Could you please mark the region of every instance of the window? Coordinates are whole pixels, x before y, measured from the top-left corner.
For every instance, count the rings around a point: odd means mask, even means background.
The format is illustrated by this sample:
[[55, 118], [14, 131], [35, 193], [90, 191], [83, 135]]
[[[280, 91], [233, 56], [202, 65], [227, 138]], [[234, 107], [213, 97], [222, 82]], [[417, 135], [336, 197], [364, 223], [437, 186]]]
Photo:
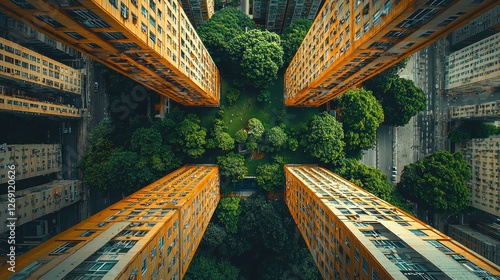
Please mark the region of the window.
[[374, 270], [376, 269], [372, 268], [372, 280], [378, 280], [380, 279], [378, 273]]
[[141, 30], [144, 34], [145, 33], [147, 32], [147, 28], [146, 23], [145, 25], [142, 21], [141, 24]]
[[359, 250], [356, 248], [354, 248], [354, 256], [356, 261], [359, 262], [360, 258], [359, 260]]
[[156, 27], [156, 22], [153, 16], [150, 16], [149, 19], [150, 24], [152, 27]]
[[350, 241], [349, 237], [346, 236], [346, 242], [345, 240], [346, 246], [349, 250], [350, 248]]
[[118, 8], [118, 1], [116, 0], [109, 0], [109, 2], [114, 8]]
[[143, 276], [147, 270], [147, 256], [143, 258], [142, 263], [141, 269], [142, 273]]
[[95, 230], [88, 230], [84, 231], [81, 235], [78, 236], [81, 237], [86, 237], [90, 236], [96, 232]]
[[141, 4], [141, 12], [143, 16], [147, 18], [148, 14], [148, 13], [147, 9], [143, 6]]
[[157, 248], [158, 247], [154, 246], [151, 252], [151, 262], [154, 262], [152, 261], [156, 258], [157, 252]]
[[156, 35], [151, 31], [150, 30], [149, 36], [150, 40], [154, 43], [156, 43]]
[[149, 3], [150, 1], [150, 7], [154, 13], [155, 9], [156, 11], [156, 4], [154, 0], [150, 0]]
[[419, 229], [410, 229], [410, 233], [411, 232], [418, 236], [428, 236], [428, 235]]
[[367, 276], [368, 274], [368, 264], [367, 260], [363, 257], [363, 263], [362, 265], [363, 273], [364, 271]]
[[159, 240], [159, 247], [161, 250], [164, 246], [164, 236], [162, 236]]

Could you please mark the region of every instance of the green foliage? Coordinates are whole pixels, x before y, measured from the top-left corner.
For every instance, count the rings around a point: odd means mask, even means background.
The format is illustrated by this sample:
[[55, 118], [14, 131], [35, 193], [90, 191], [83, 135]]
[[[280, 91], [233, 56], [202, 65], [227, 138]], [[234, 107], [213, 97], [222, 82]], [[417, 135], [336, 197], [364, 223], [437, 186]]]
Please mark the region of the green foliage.
[[470, 132], [461, 130], [459, 129], [453, 129], [455, 130], [451, 130], [448, 132], [448, 136], [451, 142], [453, 143], [464, 142], [469, 140], [472, 139]]
[[218, 134], [216, 138], [217, 146], [220, 149], [224, 151], [229, 151], [234, 149], [234, 139], [226, 132], [222, 132]]
[[286, 144], [287, 140], [287, 136], [283, 129], [278, 126], [276, 126], [266, 131], [265, 136], [265, 140], [267, 141], [268, 147], [268, 151], [279, 151]]
[[285, 184], [285, 179], [283, 166], [276, 163], [270, 164], [263, 164], [258, 166], [256, 170], [256, 181], [258, 186], [267, 191], [272, 192], [278, 192], [282, 191]]
[[176, 130], [179, 137], [176, 139], [175, 143], [179, 145], [184, 153], [189, 156], [193, 158], [199, 158], [203, 155], [205, 151], [204, 146], [206, 142], [206, 129], [200, 126], [200, 120], [193, 114], [189, 114], [184, 120], [179, 123]]
[[257, 100], [261, 102], [269, 102], [271, 98], [271, 91], [266, 89], [262, 89], [257, 97]]
[[450, 130], [449, 135], [450, 139], [453, 143], [466, 141], [475, 138], [487, 138], [493, 135], [500, 134], [500, 127], [488, 124], [485, 124], [478, 120], [464, 120], [458, 129]]
[[288, 141], [288, 148], [293, 152], [294, 152], [298, 149], [299, 145], [299, 142], [294, 138], [289, 138]]
[[253, 140], [249, 138], [247, 142], [246, 143], [246, 148], [249, 150], [256, 150], [258, 148], [258, 144]]
[[209, 223], [206, 229], [201, 242], [200, 245], [200, 249], [207, 252], [213, 252], [215, 248], [216, 248], [223, 243], [226, 239], [228, 234], [226, 232], [224, 228], [215, 223]]
[[219, 280], [238, 279], [240, 272], [240, 270], [229, 262], [224, 260], [219, 260], [212, 256], [196, 255], [193, 259], [185, 276], [184, 275], [184, 279], [189, 280]]
[[237, 182], [242, 180], [246, 176], [247, 170], [244, 164], [244, 157], [240, 154], [236, 154], [232, 152], [229, 154], [217, 157], [217, 162], [219, 165], [220, 170], [220, 174], [228, 178], [233, 182]]
[[246, 85], [258, 88], [266, 88], [277, 79], [278, 69], [282, 66], [283, 62], [282, 58], [283, 52], [278, 34], [254, 29], [247, 32], [238, 34], [228, 42], [228, 46], [231, 59], [235, 66], [234, 72], [239, 73], [240, 77], [239, 81]]
[[250, 29], [254, 27], [254, 23], [248, 16], [237, 9], [232, 7], [228, 7], [217, 12], [199, 28], [196, 30], [215, 63], [223, 63], [228, 61], [229, 57], [229, 47], [228, 43], [234, 37], [245, 32], [245, 26]]
[[347, 154], [359, 154], [361, 150], [368, 149], [376, 144], [377, 134], [377, 130], [379, 126], [384, 119], [384, 115], [382, 107], [378, 102], [371, 92], [363, 89], [354, 89], [348, 91], [338, 99], [341, 109], [342, 122], [344, 133], [344, 140], [346, 144], [346, 148], [345, 149]]
[[235, 102], [236, 102], [240, 95], [240, 91], [237, 89], [231, 87], [227, 89], [225, 95], [226, 95], [226, 99], [229, 105], [231, 105]]
[[281, 43], [284, 53], [283, 58], [284, 66], [287, 66], [291, 61], [301, 44], [310, 28], [312, 24], [311, 20], [303, 19], [299, 19], [294, 21], [290, 26], [286, 28], [283, 34], [281, 34]]
[[320, 114], [314, 115], [307, 128], [303, 136], [304, 141], [303, 145], [310, 154], [325, 163], [336, 162], [345, 156], [343, 149], [345, 145], [343, 141], [344, 135], [341, 124], [335, 120], [336, 119], [326, 112]]
[[238, 220], [241, 213], [241, 209], [239, 205], [242, 197], [231, 196], [229, 197], [225, 197], [221, 199], [217, 208], [216, 213], [219, 220], [224, 224], [226, 231], [232, 233], [236, 233], [238, 229]]
[[247, 140], [248, 134], [244, 129], [237, 130], [234, 136], [234, 140], [238, 143], [243, 143]]
[[343, 166], [335, 171], [336, 173], [360, 187], [382, 199], [390, 201], [392, 197], [394, 189], [393, 185], [389, 182], [387, 176], [381, 171], [377, 169], [358, 162], [354, 160], [345, 160]]
[[258, 141], [262, 136], [264, 132], [264, 127], [262, 123], [259, 119], [253, 118], [252, 118], [248, 120], [248, 135], [252, 137], [254, 139]]
[[435, 153], [405, 167], [400, 182], [397, 187], [398, 192], [406, 199], [416, 202], [419, 206], [434, 212], [454, 214], [466, 208], [469, 204], [469, 191], [466, 182], [470, 175], [470, 170], [465, 161], [461, 153], [450, 153], [445, 151], [435, 152]]

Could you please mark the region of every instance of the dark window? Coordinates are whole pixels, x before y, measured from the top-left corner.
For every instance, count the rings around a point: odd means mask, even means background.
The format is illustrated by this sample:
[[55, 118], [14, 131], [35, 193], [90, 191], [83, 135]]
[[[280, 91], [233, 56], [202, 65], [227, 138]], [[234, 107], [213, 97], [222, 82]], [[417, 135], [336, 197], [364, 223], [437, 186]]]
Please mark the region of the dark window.
[[85, 39], [87, 38], [83, 36], [77, 32], [66, 32], [64, 33], [71, 37], [77, 40]]
[[35, 15], [35, 19], [36, 18], [55, 28], [64, 28], [65, 26], [49, 16], [45, 15]]

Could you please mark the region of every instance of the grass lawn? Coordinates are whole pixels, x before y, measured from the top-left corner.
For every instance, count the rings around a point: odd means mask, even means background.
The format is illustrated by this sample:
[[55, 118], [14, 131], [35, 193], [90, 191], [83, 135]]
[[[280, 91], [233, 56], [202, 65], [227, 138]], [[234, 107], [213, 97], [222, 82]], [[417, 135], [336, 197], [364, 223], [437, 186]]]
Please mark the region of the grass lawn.
[[[251, 88], [243, 89], [237, 101], [230, 105], [227, 102], [224, 94], [232, 83], [232, 77], [223, 76], [220, 103], [225, 109], [223, 119], [228, 129], [228, 133], [233, 137], [236, 131], [244, 127], [247, 121], [251, 118], [256, 118], [260, 120], [266, 128], [270, 128], [278, 124], [278, 112], [284, 106], [283, 97], [284, 88], [283, 79], [283, 73], [278, 73], [278, 79], [274, 85], [270, 87], [271, 95], [270, 101], [266, 102], [261, 102], [256, 99], [261, 91]], [[285, 115], [281, 120], [288, 126], [297, 129], [302, 123], [307, 121], [315, 114], [319, 112], [319, 108], [311, 107], [285, 107]], [[196, 113], [201, 120], [202, 125], [209, 131], [212, 129], [212, 124], [217, 115], [218, 108], [198, 107], [187, 107], [186, 112]], [[292, 152], [286, 149], [277, 153], [284, 158], [285, 162], [302, 163], [314, 163], [318, 160], [310, 157], [300, 148], [295, 152]], [[245, 156], [245, 161], [248, 171], [248, 176], [254, 176], [257, 166], [263, 164], [272, 162], [272, 155], [266, 154], [262, 159], [251, 159], [249, 154]], [[216, 157], [223, 154], [218, 150], [209, 150], [199, 159], [191, 160], [192, 163], [216, 163]]]

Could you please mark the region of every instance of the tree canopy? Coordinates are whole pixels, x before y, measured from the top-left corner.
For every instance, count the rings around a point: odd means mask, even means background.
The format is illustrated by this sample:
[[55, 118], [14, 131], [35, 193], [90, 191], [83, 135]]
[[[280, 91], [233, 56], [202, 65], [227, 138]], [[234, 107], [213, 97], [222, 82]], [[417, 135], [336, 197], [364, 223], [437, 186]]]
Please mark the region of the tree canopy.
[[260, 140], [265, 130], [263, 125], [261, 121], [260, 120], [255, 118], [252, 118], [248, 120], [248, 135], [254, 139], [256, 140]]
[[225, 260], [219, 260], [213, 256], [201, 255], [196, 255], [193, 259], [185, 276], [184, 275], [184, 279], [189, 280], [198, 280], [202, 279], [213, 280], [239, 279], [240, 270], [229, 262]]
[[283, 148], [287, 141], [287, 135], [284, 130], [280, 127], [279, 126], [275, 126], [265, 132], [265, 139], [268, 146], [268, 151], [278, 151], [282, 148]]
[[274, 192], [280, 192], [283, 188], [285, 184], [285, 179], [283, 166], [279, 164], [275, 163], [269, 164], [262, 164], [257, 167], [256, 172], [256, 181], [258, 186], [267, 191]]
[[245, 28], [251, 29], [254, 28], [254, 22], [245, 14], [233, 7], [227, 7], [217, 12], [199, 28], [196, 30], [215, 63], [227, 62], [229, 58], [229, 51], [228, 42], [234, 37], [245, 32]]
[[226, 231], [232, 233], [236, 233], [238, 229], [238, 223], [239, 215], [241, 214], [241, 210], [239, 206], [240, 200], [241, 202], [241, 197], [233, 196], [228, 196], [230, 197], [225, 197], [221, 199], [219, 203], [216, 211], [218, 219], [224, 224]]
[[310, 28], [312, 24], [311, 20], [305, 19], [299, 19], [294, 21], [291, 25], [287, 27], [281, 35], [281, 43], [284, 53], [283, 58], [284, 66], [287, 66], [291, 61], [301, 44]]
[[200, 121], [198, 117], [193, 114], [189, 114], [184, 120], [179, 123], [176, 130], [179, 137], [175, 141], [176, 144], [180, 145], [182, 151], [187, 155], [193, 158], [198, 158], [205, 153], [204, 145], [206, 144], [206, 129], [200, 126]]
[[470, 170], [461, 153], [452, 153], [445, 151], [435, 152], [435, 153], [405, 167], [401, 176], [401, 180], [397, 186], [397, 190], [401, 193], [402, 197], [411, 201], [416, 202], [419, 206], [437, 213], [456, 213], [466, 208], [469, 204], [469, 191], [466, 182], [470, 174]]
[[354, 89], [347, 92], [339, 98], [339, 103], [344, 133], [344, 137], [346, 154], [355, 155], [359, 154], [361, 150], [368, 149], [376, 144], [377, 136], [377, 130], [384, 119], [384, 115], [382, 107], [378, 102], [371, 92], [363, 89]]
[[244, 164], [244, 159], [243, 155], [231, 152], [231, 153], [217, 157], [217, 162], [219, 165], [221, 175], [230, 178], [231, 182], [235, 182], [239, 181], [243, 179], [247, 173], [247, 169]]
[[326, 112], [320, 114], [314, 115], [312, 119], [307, 127], [303, 137], [303, 145], [310, 154], [325, 163], [336, 162], [345, 156], [343, 151], [345, 144], [343, 140], [344, 136], [342, 126], [336, 119]]
[[235, 68], [235, 73], [239, 73], [241, 77], [240, 81], [245, 85], [251, 86], [257, 88], [266, 88], [273, 83], [277, 78], [278, 69], [283, 65], [283, 50], [280, 44], [280, 39], [277, 34], [267, 31], [253, 29], [247, 32], [238, 34], [228, 42], [228, 47], [230, 56]]

